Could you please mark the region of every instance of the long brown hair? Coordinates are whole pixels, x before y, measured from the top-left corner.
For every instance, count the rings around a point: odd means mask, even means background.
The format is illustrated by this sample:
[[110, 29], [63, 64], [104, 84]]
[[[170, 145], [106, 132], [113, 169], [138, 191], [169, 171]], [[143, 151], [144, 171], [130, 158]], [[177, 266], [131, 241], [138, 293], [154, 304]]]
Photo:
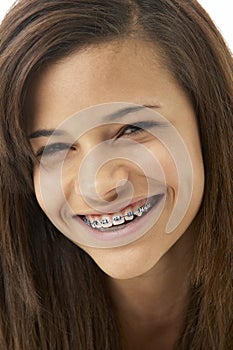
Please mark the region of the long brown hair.
[[230, 147], [232, 140], [232, 57], [223, 39], [207, 14], [195, 0], [183, 0], [21, 0], [7, 15], [0, 28], [0, 252], [0, 350], [52, 350], [68, 350], [72, 349], [89, 350], [119, 350], [121, 346], [120, 335], [113, 307], [104, 282], [106, 277], [90, 257], [58, 231], [50, 222], [39, 207], [34, 194], [32, 175], [34, 158], [25, 132], [24, 107], [25, 97], [34, 73], [40, 68], [86, 46], [131, 36], [140, 37], [155, 43], [160, 49], [162, 61], [189, 96], [195, 110], [200, 133], [205, 169], [205, 189], [202, 205], [194, 223], [199, 232], [191, 278], [191, 297], [184, 328], [177, 348], [185, 350], [211, 349], [227, 350], [233, 347], [232, 330], [232, 282], [231, 278], [232, 238], [232, 163]]

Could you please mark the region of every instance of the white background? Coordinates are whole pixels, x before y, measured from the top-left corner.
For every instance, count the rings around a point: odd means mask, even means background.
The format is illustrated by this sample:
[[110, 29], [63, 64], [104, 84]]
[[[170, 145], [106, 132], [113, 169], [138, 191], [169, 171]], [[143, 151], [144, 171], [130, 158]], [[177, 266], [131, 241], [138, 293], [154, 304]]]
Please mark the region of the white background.
[[[233, 52], [233, 26], [232, 22], [233, 12], [231, 4], [232, 0], [199, 0], [199, 3], [205, 8], [212, 18], [219, 29], [222, 33], [226, 41], [232, 52]], [[10, 7], [16, 0], [0, 0], [0, 22], [7, 11]]]

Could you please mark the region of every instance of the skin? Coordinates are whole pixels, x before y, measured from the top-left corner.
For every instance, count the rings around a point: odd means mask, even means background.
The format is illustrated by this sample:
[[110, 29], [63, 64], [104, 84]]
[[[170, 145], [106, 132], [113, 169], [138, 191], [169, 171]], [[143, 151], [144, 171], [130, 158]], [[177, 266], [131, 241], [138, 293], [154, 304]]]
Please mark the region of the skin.
[[[26, 113], [32, 122], [29, 126], [28, 134], [42, 128], [54, 129], [69, 116], [85, 108], [99, 104], [113, 102], [130, 102], [142, 105], [157, 105], [158, 110], [179, 132], [188, 150], [192, 162], [193, 174], [193, 189], [191, 201], [187, 212], [179, 226], [169, 235], [165, 233], [166, 224], [177, 199], [178, 185], [176, 168], [173, 160], [164, 146], [153, 138], [134, 138], [135, 141], [142, 143], [155, 154], [166, 176], [167, 196], [164, 210], [157, 223], [140, 239], [125, 246], [108, 249], [97, 249], [78, 244], [72, 236], [68, 237], [88, 253], [106, 274], [107, 283], [117, 310], [122, 328], [125, 349], [172, 349], [178, 335], [187, 303], [189, 290], [188, 272], [192, 261], [193, 249], [197, 234], [190, 225], [197, 214], [202, 199], [204, 184], [204, 174], [200, 143], [194, 110], [188, 98], [170, 73], [160, 64], [159, 53], [152, 44], [134, 39], [100, 45], [73, 54], [47, 67], [34, 78], [27, 101]], [[63, 188], [67, 202], [77, 214], [92, 213], [75, 186], [74, 178], [80, 163], [94, 146], [106, 139], [106, 127], [99, 127], [84, 135], [78, 140], [79, 152], [73, 151], [63, 177]], [[95, 186], [100, 196], [110, 202], [115, 198], [117, 185], [123, 179], [128, 178], [135, 187], [135, 198], [146, 193], [146, 180], [140, 171], [132, 164], [116, 160], [103, 167], [97, 176]], [[47, 215], [39, 189], [39, 166], [34, 169], [35, 192], [39, 203]], [[46, 144], [47, 138], [42, 137], [30, 140], [35, 153]], [[113, 125], [111, 133], [118, 131], [120, 125]], [[62, 220], [57, 213], [57, 221]]]

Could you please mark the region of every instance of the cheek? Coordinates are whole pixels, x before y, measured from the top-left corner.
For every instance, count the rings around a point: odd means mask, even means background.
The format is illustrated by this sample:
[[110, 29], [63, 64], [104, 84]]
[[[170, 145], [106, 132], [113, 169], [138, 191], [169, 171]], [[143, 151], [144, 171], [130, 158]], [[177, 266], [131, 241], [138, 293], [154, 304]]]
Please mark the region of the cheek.
[[162, 168], [166, 182], [167, 192], [167, 203], [166, 208], [170, 208], [171, 210], [170, 216], [166, 228], [166, 232], [169, 233], [173, 232], [183, 222], [182, 230], [187, 228], [187, 227], [191, 222], [196, 214], [201, 201], [203, 190], [203, 169], [200, 152], [194, 152], [190, 144], [186, 144], [180, 148], [175, 149], [171, 155], [168, 149], [161, 143], [155, 143], [151, 145], [150, 149], [156, 157]]
[[149, 148], [156, 158], [162, 169], [164, 178], [166, 182], [166, 186], [170, 188], [176, 193], [177, 193], [178, 189], [178, 171], [174, 160], [167, 149], [162, 143], [158, 142], [153, 144], [149, 147]]
[[35, 169], [33, 178], [35, 194], [38, 202], [41, 208], [49, 218], [57, 218], [59, 215], [61, 209], [64, 204], [65, 199], [63, 190], [62, 181], [60, 181], [59, 176], [55, 173], [48, 173], [44, 172], [40, 169]]

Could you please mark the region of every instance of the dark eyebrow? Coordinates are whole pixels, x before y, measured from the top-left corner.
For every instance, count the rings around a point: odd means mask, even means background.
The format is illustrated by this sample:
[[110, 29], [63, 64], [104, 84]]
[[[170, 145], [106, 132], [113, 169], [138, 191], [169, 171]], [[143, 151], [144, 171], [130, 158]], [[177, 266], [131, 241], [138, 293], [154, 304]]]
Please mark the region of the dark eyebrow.
[[64, 136], [65, 132], [61, 131], [63, 130], [53, 129], [40, 129], [42, 130], [38, 130], [29, 135], [29, 138], [32, 139], [40, 137], [48, 137], [52, 135], [59, 136]]
[[160, 106], [158, 105], [144, 105], [140, 106], [135, 106], [124, 108], [113, 113], [109, 115], [104, 118], [107, 121], [112, 121], [118, 118], [120, 118], [130, 113], [137, 112], [142, 110], [146, 108], [151, 108], [149, 109], [156, 108], [160, 108]]
[[[106, 121], [112, 121], [118, 118], [120, 118], [128, 114], [133, 112], [137, 112], [146, 108], [151, 108], [149, 109], [156, 108], [160, 108], [160, 106], [158, 105], [144, 105], [140, 106], [134, 106], [121, 109], [111, 114], [107, 115], [104, 119]], [[29, 135], [29, 139], [33, 139], [41, 137], [50, 137], [51, 135], [60, 136], [64, 136], [65, 132], [61, 130], [55, 129], [40, 129], [42, 130], [38, 130]]]

